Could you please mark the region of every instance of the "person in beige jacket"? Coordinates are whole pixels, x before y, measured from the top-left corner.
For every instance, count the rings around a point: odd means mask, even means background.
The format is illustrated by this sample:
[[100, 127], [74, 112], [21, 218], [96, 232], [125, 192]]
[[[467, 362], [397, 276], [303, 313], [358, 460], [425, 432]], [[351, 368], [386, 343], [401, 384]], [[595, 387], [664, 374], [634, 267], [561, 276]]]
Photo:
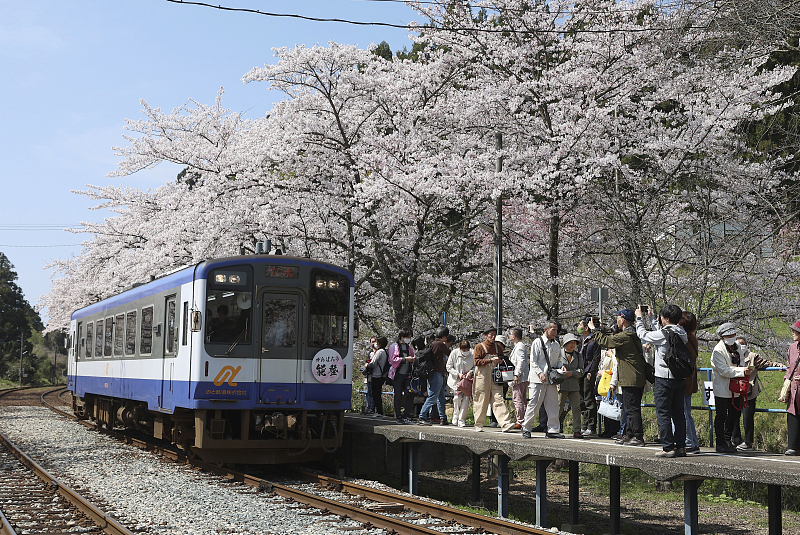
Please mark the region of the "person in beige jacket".
[[744, 354], [744, 365], [752, 369], [750, 376], [750, 391], [747, 398], [747, 404], [742, 408], [741, 415], [742, 423], [745, 432], [743, 438], [739, 425], [734, 427], [732, 435], [732, 443], [737, 446], [737, 450], [742, 451], [752, 451], [754, 440], [754, 418], [756, 410], [756, 399], [760, 392], [761, 388], [761, 382], [758, 376], [758, 370], [763, 370], [770, 367], [775, 367], [786, 371], [786, 366], [782, 363], [768, 360], [762, 357], [757, 352], [749, 351], [746, 340], [740, 336], [735, 339]]

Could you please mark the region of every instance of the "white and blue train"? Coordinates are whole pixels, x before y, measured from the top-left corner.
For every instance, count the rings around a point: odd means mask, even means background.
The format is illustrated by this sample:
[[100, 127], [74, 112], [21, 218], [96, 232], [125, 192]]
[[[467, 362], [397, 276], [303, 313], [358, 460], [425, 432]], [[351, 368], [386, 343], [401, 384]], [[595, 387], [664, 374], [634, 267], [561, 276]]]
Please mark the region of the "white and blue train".
[[68, 378], [75, 414], [109, 427], [128, 426], [169, 441], [209, 462], [284, 463], [314, 459], [342, 445], [344, 411], [351, 408], [354, 278], [347, 270], [322, 262], [280, 255], [250, 255], [208, 260], [160, 277], [72, 313]]

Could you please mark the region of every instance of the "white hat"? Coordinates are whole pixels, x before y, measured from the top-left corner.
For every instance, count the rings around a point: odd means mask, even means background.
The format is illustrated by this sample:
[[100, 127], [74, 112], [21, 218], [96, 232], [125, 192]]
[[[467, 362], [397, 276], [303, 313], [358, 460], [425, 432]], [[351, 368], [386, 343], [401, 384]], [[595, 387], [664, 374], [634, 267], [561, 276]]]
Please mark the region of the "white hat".
[[578, 336], [572, 333], [567, 333], [562, 339], [562, 346], [564, 346], [568, 343], [572, 341], [579, 342], [579, 339], [580, 340]]
[[496, 342], [501, 344], [506, 347], [509, 345], [509, 341], [506, 335], [498, 335], [494, 338]]

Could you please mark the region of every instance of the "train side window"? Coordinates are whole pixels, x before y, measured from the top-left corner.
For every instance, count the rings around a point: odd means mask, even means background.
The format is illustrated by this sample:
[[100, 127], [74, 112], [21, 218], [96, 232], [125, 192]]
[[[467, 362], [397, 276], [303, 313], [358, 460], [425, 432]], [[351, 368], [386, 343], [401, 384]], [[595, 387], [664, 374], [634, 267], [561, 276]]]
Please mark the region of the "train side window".
[[77, 325], [77, 334], [75, 344], [75, 352], [76, 360], [80, 360], [84, 356], [85, 350], [85, 344], [83, 338], [83, 325], [81, 321]]
[[309, 345], [327, 347], [342, 347], [347, 345], [349, 340], [350, 287], [348, 278], [335, 273], [314, 268], [311, 273], [310, 288], [309, 317]]
[[152, 351], [153, 323], [153, 315], [154, 307], [152, 306], [142, 308], [142, 315], [140, 341], [140, 354], [145, 355], [150, 355]]
[[182, 345], [185, 346], [188, 344], [189, 318], [188, 301], [184, 301], [182, 313], [183, 313], [182, 329]]
[[137, 310], [127, 312], [125, 332], [125, 355], [135, 355], [136, 349], [136, 332]]
[[112, 356], [113, 342], [113, 331], [114, 317], [105, 318], [105, 329], [104, 346], [104, 350], [103, 355], [107, 357]]
[[93, 322], [87, 322], [87, 331], [85, 353], [86, 358], [88, 359], [92, 358], [92, 352], [93, 354], [92, 348], [94, 343], [93, 332], [94, 334], [93, 326], [94, 326]]
[[122, 356], [123, 352], [125, 329], [125, 314], [119, 314], [115, 316], [114, 323], [114, 356]]
[[103, 358], [103, 332], [104, 324], [103, 320], [98, 320], [95, 325], [95, 358]]
[[177, 334], [176, 317], [176, 299], [174, 295], [167, 298], [166, 307], [165, 326], [166, 324], [166, 334], [164, 342], [164, 355], [175, 355], [176, 351]]

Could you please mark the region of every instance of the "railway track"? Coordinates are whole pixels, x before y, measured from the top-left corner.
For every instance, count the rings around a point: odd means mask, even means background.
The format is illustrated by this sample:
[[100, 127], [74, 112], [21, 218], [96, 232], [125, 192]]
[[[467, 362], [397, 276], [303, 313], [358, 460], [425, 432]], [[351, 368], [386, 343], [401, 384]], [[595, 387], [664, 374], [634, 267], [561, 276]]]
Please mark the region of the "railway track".
[[[98, 429], [139, 448], [158, 453], [174, 462], [186, 463], [232, 482], [238, 482], [284, 498], [289, 503], [299, 503], [299, 508], [309, 510], [314, 507], [315, 512], [300, 513], [324, 517], [319, 521], [332, 527], [339, 521], [356, 520], [363, 528], [380, 528], [399, 535], [441, 535], [443, 527], [450, 534], [494, 533], [500, 535], [535, 535], [552, 534], [552, 532], [494, 517], [483, 516], [416, 498], [359, 485], [335, 478], [297, 470], [292, 477], [309, 484], [311, 488], [303, 490], [301, 485], [282, 485], [269, 481], [251, 473], [246, 473], [188, 458], [184, 453], [160, 446], [152, 441], [142, 440], [120, 432]], [[44, 398], [54, 394], [55, 390], [42, 395], [41, 400], [43, 404], [65, 416], [75, 419], [74, 415], [57, 407]], [[94, 427], [90, 422], [80, 421], [85, 425]], [[354, 528], [339, 528], [347, 531]]]
[[[58, 479], [54, 477], [24, 453], [4, 435], [0, 432], [0, 534], [7, 535], [45, 533], [55, 534], [74, 532], [89, 534], [132, 535], [134, 534]], [[26, 389], [18, 388], [0, 391], [0, 396]]]

